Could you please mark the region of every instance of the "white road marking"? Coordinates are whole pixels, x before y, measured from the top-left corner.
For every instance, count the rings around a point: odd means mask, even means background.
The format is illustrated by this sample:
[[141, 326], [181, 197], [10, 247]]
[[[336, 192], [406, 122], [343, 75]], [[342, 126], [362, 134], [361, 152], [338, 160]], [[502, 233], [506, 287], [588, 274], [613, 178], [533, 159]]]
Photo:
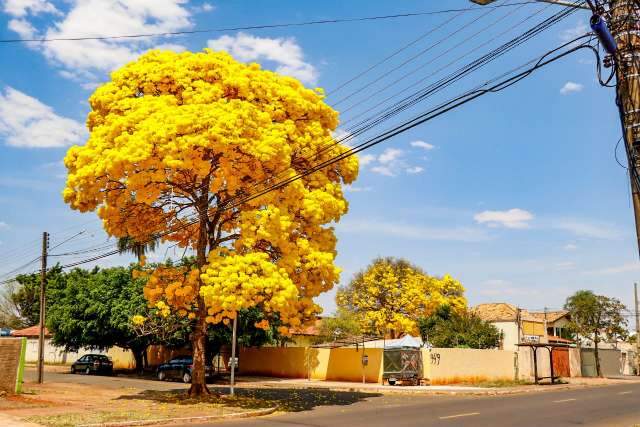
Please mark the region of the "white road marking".
[[449, 419], [462, 417], [466, 417], [471, 416], [478, 415], [481, 413], [475, 412], [471, 413], [466, 413], [439, 417], [440, 420]]
[[560, 403], [574, 401], [578, 399], [572, 398], [569, 399], [566, 399], [553, 401], [553, 403]]
[[625, 391], [617, 393], [619, 395], [623, 395], [630, 394], [633, 392], [631, 391]]

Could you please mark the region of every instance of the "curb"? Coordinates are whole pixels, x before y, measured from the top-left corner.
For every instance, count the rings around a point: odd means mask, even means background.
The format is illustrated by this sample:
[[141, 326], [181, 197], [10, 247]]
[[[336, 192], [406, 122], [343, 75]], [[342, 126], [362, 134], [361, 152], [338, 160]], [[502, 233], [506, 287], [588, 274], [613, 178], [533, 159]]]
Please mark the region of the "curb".
[[541, 393], [562, 390], [566, 390], [590, 388], [608, 386], [617, 384], [560, 384], [556, 385], [541, 386], [528, 388], [519, 388], [503, 389], [497, 388], [486, 390], [416, 390], [400, 388], [396, 390], [376, 388], [348, 387], [311, 387], [295, 386], [283, 387], [273, 386], [267, 387], [272, 389], [283, 388], [306, 389], [314, 388], [337, 392], [347, 392], [368, 394], [375, 393], [386, 395], [415, 395], [472, 396], [492, 396], [522, 394], [533, 393]]
[[223, 415], [199, 416], [189, 417], [171, 418], [133, 421], [111, 422], [79, 425], [78, 427], [118, 427], [141, 426], [151, 425], [168, 424], [179, 422], [184, 423], [212, 421], [226, 419], [238, 419], [255, 417], [269, 415], [275, 412], [278, 408], [277, 406], [275, 407], [252, 411], [234, 413]]

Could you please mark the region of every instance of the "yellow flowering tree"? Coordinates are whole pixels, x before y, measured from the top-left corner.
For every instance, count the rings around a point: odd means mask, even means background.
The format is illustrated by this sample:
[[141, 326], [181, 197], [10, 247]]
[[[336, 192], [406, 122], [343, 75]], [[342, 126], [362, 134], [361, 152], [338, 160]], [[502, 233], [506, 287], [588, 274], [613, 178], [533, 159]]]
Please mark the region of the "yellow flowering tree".
[[464, 289], [460, 282], [448, 275], [439, 278], [430, 276], [417, 267], [402, 259], [386, 258], [377, 258], [365, 270], [358, 273], [348, 285], [339, 289], [336, 298], [338, 308], [354, 313], [359, 321], [363, 331], [395, 337], [404, 332], [414, 335], [419, 333], [417, 322], [419, 318], [429, 316], [441, 305], [448, 305], [454, 310], [463, 310], [466, 306], [466, 300], [464, 296]]
[[[324, 103], [321, 89], [309, 90], [295, 79], [261, 69], [257, 64], [241, 64], [225, 53], [206, 50], [201, 53], [152, 51], [111, 74], [111, 81], [99, 87], [89, 99], [91, 110], [86, 121], [91, 134], [85, 145], [70, 147], [65, 159], [68, 176], [63, 200], [79, 211], [96, 211], [109, 234], [142, 243], [158, 236], [196, 251], [195, 266], [159, 267], [148, 273], [145, 295], [151, 307], [161, 315], [170, 313], [193, 319], [194, 367], [190, 395], [207, 394], [204, 375], [204, 349], [207, 324], [227, 323], [242, 309], [257, 307], [282, 324], [282, 332], [313, 318], [319, 311], [312, 298], [331, 288], [338, 281], [339, 269], [334, 265], [336, 240], [329, 222], [338, 221], [348, 208], [341, 186], [354, 180], [358, 172], [357, 158], [349, 157], [266, 194], [250, 199], [256, 192], [345, 152], [348, 148], [334, 142], [331, 135], [338, 123], [338, 113]], [[269, 328], [268, 319], [255, 326]]]

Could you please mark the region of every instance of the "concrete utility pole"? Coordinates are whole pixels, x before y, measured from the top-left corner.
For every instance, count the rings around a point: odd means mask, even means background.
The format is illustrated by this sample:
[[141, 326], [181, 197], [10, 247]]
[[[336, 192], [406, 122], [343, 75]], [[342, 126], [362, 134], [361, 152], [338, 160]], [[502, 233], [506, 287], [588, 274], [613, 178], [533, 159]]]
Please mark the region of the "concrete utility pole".
[[38, 357], [38, 383], [43, 383], [44, 352], [44, 339], [45, 317], [45, 308], [46, 300], [45, 296], [46, 288], [47, 253], [48, 245], [48, 232], [43, 232], [41, 263], [41, 276], [40, 293], [39, 328]]
[[611, 33], [616, 42], [617, 50], [615, 55], [617, 86], [616, 85], [617, 102], [621, 118], [625, 143], [627, 152], [630, 178], [638, 247], [640, 254], [640, 113], [640, 51], [639, 20], [640, 4], [633, 0], [609, 0], [609, 6], [610, 20], [609, 25]]

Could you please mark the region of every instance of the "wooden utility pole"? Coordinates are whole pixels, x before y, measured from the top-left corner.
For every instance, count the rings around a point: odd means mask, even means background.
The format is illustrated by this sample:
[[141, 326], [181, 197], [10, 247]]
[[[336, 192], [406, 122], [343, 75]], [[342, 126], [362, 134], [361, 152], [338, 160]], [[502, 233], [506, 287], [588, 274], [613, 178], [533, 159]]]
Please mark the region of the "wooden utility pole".
[[640, 318], [638, 296], [638, 287], [637, 283], [634, 283], [634, 297], [635, 313], [636, 335], [636, 366], [637, 364], [636, 374], [640, 376]]
[[38, 383], [43, 383], [44, 354], [44, 340], [45, 318], [45, 308], [46, 300], [45, 296], [46, 288], [47, 253], [48, 245], [48, 232], [43, 232], [41, 263], [41, 273], [40, 296], [39, 303], [40, 301], [39, 314], [39, 331], [38, 354]]
[[638, 248], [640, 255], [640, 42], [639, 29], [640, 3], [630, 0], [609, 0], [609, 7], [610, 18], [609, 29], [616, 42], [617, 50], [615, 54], [616, 76], [617, 80], [616, 91], [616, 100], [620, 114], [623, 133], [628, 160]]

